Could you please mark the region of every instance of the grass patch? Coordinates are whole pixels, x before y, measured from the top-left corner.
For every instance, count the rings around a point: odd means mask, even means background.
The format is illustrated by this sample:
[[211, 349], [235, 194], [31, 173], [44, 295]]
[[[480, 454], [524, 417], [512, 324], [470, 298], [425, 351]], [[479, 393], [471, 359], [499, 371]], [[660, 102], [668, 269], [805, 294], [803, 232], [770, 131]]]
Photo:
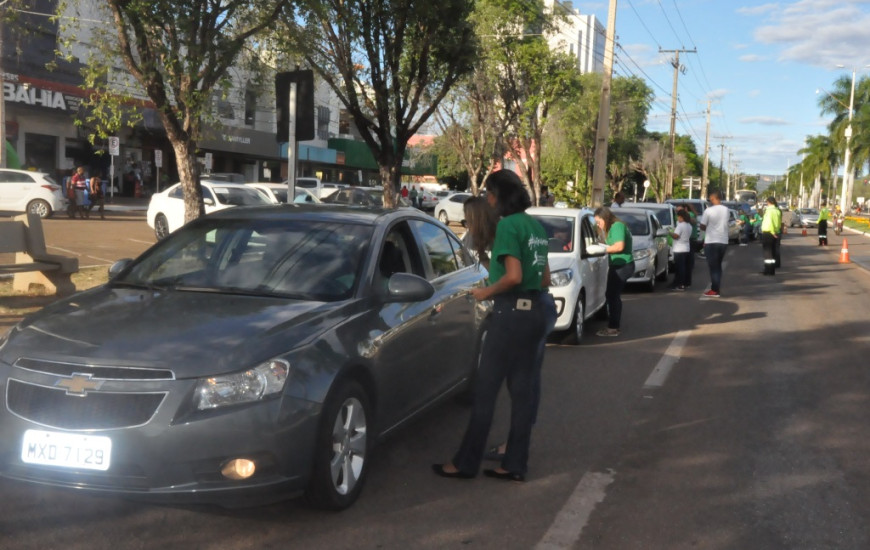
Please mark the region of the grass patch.
[[[56, 295], [51, 295], [39, 290], [36, 286], [31, 287], [31, 291], [26, 293], [13, 291], [12, 277], [0, 279], [0, 314], [4, 315], [23, 316], [37, 311], [57, 299]], [[108, 267], [95, 267], [81, 270], [71, 276], [78, 292], [106, 283], [108, 279]]]

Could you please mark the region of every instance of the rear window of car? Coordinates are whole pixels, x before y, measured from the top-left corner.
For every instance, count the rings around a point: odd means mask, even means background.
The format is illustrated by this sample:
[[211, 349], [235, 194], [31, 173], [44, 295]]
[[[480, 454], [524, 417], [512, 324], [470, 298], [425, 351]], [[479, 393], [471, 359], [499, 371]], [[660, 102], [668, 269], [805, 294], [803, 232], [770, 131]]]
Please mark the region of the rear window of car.
[[218, 201], [223, 204], [237, 206], [252, 206], [265, 204], [269, 204], [269, 200], [261, 193], [255, 189], [251, 188], [214, 186], [213, 189]]
[[617, 213], [617, 218], [624, 222], [628, 227], [633, 236], [649, 235], [650, 233], [649, 222], [645, 214], [635, 213], [630, 213], [622, 211]]

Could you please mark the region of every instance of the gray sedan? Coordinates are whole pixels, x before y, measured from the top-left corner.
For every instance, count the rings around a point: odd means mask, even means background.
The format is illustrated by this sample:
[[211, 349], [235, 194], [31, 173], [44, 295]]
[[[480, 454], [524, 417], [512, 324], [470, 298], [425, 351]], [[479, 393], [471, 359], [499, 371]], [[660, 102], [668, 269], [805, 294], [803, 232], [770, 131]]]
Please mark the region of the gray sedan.
[[36, 484], [158, 500], [206, 502], [233, 505], [271, 500], [304, 491], [315, 505], [331, 509], [349, 507], [359, 495], [367, 473], [374, 441], [442, 398], [466, 389], [473, 376], [489, 309], [468, 296], [469, 289], [483, 284], [487, 272], [476, 266], [451, 230], [419, 211], [298, 205], [230, 208], [196, 220], [156, 244], [137, 259], [118, 262], [109, 283], [55, 303], [25, 320], [0, 339], [0, 383], [7, 403], [0, 410], [0, 475]]

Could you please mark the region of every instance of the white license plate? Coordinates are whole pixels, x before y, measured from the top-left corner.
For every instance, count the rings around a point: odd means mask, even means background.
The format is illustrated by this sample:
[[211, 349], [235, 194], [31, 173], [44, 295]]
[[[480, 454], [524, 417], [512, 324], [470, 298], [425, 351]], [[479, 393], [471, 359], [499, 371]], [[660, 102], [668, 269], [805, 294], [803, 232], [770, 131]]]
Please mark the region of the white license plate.
[[24, 463], [79, 469], [88, 469], [106, 471], [110, 467], [111, 447], [111, 439], [103, 436], [85, 435], [34, 430], [27, 430], [24, 435], [22, 443], [21, 458]]

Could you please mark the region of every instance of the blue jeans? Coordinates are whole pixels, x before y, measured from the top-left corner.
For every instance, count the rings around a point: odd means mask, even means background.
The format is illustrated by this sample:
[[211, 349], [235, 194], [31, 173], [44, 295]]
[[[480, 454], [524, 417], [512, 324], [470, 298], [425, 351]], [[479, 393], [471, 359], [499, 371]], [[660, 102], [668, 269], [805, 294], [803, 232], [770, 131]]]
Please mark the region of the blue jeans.
[[716, 243], [704, 244], [704, 248], [709, 270], [712, 290], [718, 293], [720, 289], [722, 274], [722, 265], [727, 249], [728, 244]]
[[484, 342], [481, 361], [475, 386], [471, 416], [459, 449], [451, 461], [461, 472], [473, 475], [478, 473], [484, 453], [498, 395], [502, 382], [506, 380], [511, 402], [511, 422], [506, 452], [501, 465], [507, 471], [523, 474], [527, 472], [531, 432], [537, 408], [540, 379], [540, 347], [545, 337], [546, 315], [540, 297], [532, 298], [532, 307], [528, 310], [517, 309], [517, 292], [496, 296], [488, 334]]

